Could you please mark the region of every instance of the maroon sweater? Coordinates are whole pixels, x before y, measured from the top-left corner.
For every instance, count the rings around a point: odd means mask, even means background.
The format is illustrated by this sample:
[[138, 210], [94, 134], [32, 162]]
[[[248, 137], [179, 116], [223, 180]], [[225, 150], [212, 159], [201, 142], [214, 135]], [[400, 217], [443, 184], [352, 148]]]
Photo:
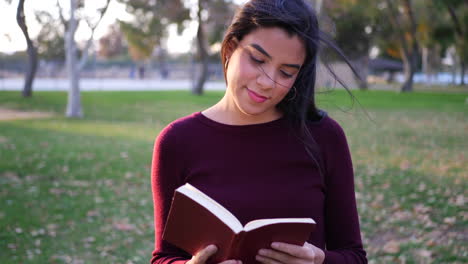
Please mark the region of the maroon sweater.
[[218, 201], [230, 211], [244, 224], [252, 220], [264, 218], [311, 217], [317, 223], [317, 227], [307, 241], [325, 251], [325, 263], [367, 263], [366, 254], [362, 245], [355, 199], [352, 163], [344, 132], [336, 122], [326, 115], [318, 122], [310, 123], [309, 128], [320, 149], [324, 173], [322, 177], [301, 142], [290, 128], [289, 124], [285, 118], [261, 124], [236, 126], [218, 123], [198, 112], [189, 116], [176, 120], [165, 128], [158, 136], [155, 143], [152, 168], [152, 187], [154, 204], [155, 246], [151, 263], [183, 263], [192, 257], [189, 254], [161, 239], [174, 191], [178, 187], [188, 182]]

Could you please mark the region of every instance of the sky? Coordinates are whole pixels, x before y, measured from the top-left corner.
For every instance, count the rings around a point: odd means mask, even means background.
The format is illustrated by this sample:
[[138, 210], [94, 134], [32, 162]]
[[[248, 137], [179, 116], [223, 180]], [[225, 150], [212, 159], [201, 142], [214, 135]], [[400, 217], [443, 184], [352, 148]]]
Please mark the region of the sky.
[[[0, 0], [0, 37], [0, 52], [9, 53], [21, 50], [26, 50], [26, 42], [22, 33], [16, 22], [16, 9], [18, 4], [18, 0], [13, 0], [10, 5], [4, 1]], [[192, 40], [196, 34], [197, 26], [197, 22], [191, 22], [185, 31], [181, 35], [177, 35], [175, 26], [170, 26], [168, 30], [169, 32], [169, 37], [166, 45], [169, 53], [184, 53], [190, 51]], [[40, 10], [46, 10], [54, 14], [58, 20], [58, 9], [56, 6], [56, 0], [28, 0], [25, 5], [26, 21], [30, 35], [35, 38], [40, 30], [40, 26], [35, 20], [34, 12]], [[124, 5], [119, 3], [115, 0], [111, 0], [109, 8], [98, 28], [96, 27], [95, 40], [105, 35], [110, 25], [114, 23], [117, 18], [123, 20], [131, 20], [132, 16], [127, 13]], [[94, 14], [95, 10], [104, 5], [105, 0], [85, 0], [85, 9], [87, 14]], [[76, 34], [76, 40], [79, 41], [87, 40], [90, 35], [90, 30], [84, 25], [80, 25]], [[65, 10], [69, 8], [69, 1], [65, 0], [59, 0]], [[233, 0], [237, 3], [242, 3], [246, 0]], [[185, 0], [191, 3], [197, 0]]]

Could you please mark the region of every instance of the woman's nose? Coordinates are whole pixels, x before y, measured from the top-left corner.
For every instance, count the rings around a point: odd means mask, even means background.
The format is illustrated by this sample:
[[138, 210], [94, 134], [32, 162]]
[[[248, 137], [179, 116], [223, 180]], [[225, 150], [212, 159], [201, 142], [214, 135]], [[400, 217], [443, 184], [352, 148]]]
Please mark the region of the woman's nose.
[[276, 84], [276, 83], [274, 79], [273, 73], [269, 73], [268, 70], [264, 69], [264, 68], [259, 66], [259, 73], [257, 77], [257, 84], [263, 89], [268, 89], [273, 88]]

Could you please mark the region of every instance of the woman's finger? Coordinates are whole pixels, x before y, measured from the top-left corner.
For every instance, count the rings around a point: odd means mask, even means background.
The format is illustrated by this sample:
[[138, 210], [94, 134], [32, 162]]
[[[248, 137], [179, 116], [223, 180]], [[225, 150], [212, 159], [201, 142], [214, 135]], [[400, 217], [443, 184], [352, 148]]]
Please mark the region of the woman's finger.
[[297, 258], [313, 260], [315, 258], [315, 254], [314, 250], [305, 246], [300, 246], [284, 243], [279, 242], [275, 242], [270, 246], [274, 249], [278, 251], [286, 253]]
[[200, 251], [194, 256], [193, 256], [191, 264], [205, 264], [209, 258], [217, 252], [217, 247], [214, 245], [210, 245]]
[[[262, 259], [265, 263], [276, 263], [276, 262], [280, 263], [290, 263], [294, 260], [296, 259], [296, 258], [286, 253], [274, 250], [268, 249], [260, 249], [257, 256], [261, 258], [268, 258], [266, 259]], [[274, 261], [276, 261], [275, 262], [271, 262]]]
[[[187, 264], [205, 264], [211, 256], [213, 256], [217, 251], [217, 247], [214, 245], [210, 245], [200, 251], [194, 256], [192, 258]], [[220, 263], [218, 264], [242, 264], [242, 262], [237, 260], [227, 260]]]
[[242, 261], [236, 260], [227, 260], [225, 261], [224, 261], [218, 264], [242, 264]]
[[257, 261], [262, 263], [265, 264], [283, 264], [280, 261], [273, 259], [270, 258], [265, 256], [260, 255], [256, 255], [256, 259]]

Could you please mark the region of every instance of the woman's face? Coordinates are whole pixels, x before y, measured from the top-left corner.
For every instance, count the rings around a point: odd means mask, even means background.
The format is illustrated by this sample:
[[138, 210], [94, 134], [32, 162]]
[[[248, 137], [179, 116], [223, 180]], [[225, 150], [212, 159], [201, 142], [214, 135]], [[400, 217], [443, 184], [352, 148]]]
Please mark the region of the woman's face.
[[251, 120], [266, 121], [270, 121], [278, 118], [283, 114], [277, 111], [276, 106], [286, 95], [293, 86], [306, 55], [303, 42], [296, 35], [290, 36], [282, 28], [260, 28], [245, 36], [238, 44], [229, 59], [226, 76], [228, 86], [226, 95], [231, 104], [240, 115]]

